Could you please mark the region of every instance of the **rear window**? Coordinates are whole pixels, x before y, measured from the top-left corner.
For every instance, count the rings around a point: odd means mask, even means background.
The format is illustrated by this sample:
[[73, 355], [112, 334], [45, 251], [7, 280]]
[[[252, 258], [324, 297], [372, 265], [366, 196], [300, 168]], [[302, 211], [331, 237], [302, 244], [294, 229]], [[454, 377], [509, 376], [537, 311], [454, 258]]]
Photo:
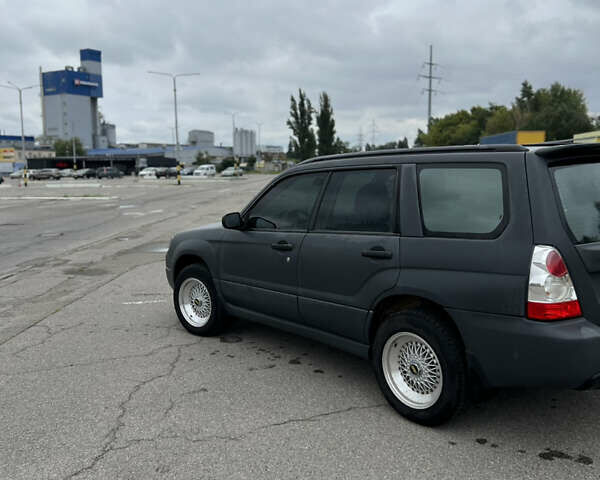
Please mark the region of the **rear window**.
[[420, 197], [424, 229], [427, 235], [438, 236], [488, 238], [495, 237], [505, 223], [505, 208], [503, 172], [499, 167], [467, 167], [455, 166], [431, 167], [421, 168], [419, 179]]
[[591, 164], [580, 164], [554, 168], [554, 176], [565, 217], [569, 227], [577, 243], [588, 243], [600, 241], [600, 162]]

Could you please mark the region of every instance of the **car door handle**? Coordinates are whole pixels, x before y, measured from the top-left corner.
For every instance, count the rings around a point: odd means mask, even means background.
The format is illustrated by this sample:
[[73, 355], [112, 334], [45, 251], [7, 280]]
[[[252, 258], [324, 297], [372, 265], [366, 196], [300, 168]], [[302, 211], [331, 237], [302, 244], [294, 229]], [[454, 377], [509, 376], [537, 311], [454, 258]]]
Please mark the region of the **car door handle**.
[[287, 242], [287, 241], [283, 240], [281, 241], [276, 243], [272, 243], [271, 246], [272, 249], [282, 251], [288, 251], [293, 249], [293, 244]]
[[362, 256], [367, 257], [379, 259], [388, 259], [392, 258], [392, 252], [386, 250], [382, 247], [376, 246], [368, 250], [363, 250], [361, 254]]

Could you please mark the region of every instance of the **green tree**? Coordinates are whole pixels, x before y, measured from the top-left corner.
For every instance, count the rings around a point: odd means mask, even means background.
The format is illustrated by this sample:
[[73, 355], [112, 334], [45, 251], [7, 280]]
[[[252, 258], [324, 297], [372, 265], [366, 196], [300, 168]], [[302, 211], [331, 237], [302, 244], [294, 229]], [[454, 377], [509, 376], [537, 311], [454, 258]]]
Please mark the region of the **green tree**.
[[352, 152], [348, 142], [346, 142], [342, 141], [339, 137], [337, 137], [335, 143], [335, 153], [339, 154]]
[[[525, 130], [546, 130], [546, 140], [559, 140], [571, 138], [574, 134], [592, 130], [594, 126], [589, 116], [584, 96], [580, 90], [568, 88], [557, 82], [546, 88], [538, 89], [530, 100], [525, 104], [526, 112], [520, 111], [523, 121], [519, 128]], [[516, 107], [520, 109], [518, 98]]]
[[196, 155], [195, 160], [193, 163], [194, 165], [198, 165], [211, 164], [213, 159], [212, 155], [211, 157], [206, 151], [204, 152], [198, 152]]
[[222, 160], [220, 164], [216, 165], [216, 169], [219, 173], [229, 167], [235, 166], [235, 163], [233, 158], [231, 157], [227, 157]]
[[432, 118], [430, 128], [428, 133], [420, 131], [420, 129], [414, 146], [436, 146], [459, 145], [477, 144], [483, 130], [482, 125], [485, 125], [486, 118], [490, 116], [490, 110], [479, 106], [474, 106], [470, 111], [462, 110], [445, 116], [441, 118]]
[[255, 156], [249, 156], [246, 161], [247, 169], [250, 170], [254, 170], [255, 165], [257, 160]]
[[337, 153], [336, 148], [336, 136], [335, 123], [333, 111], [329, 96], [325, 91], [320, 94], [320, 106], [316, 121], [318, 129], [317, 131], [318, 139], [318, 155], [329, 155]]
[[489, 108], [493, 108], [493, 112], [487, 121], [483, 135], [491, 135], [511, 131], [516, 129], [516, 124], [514, 112], [514, 108], [509, 110], [506, 106], [492, 106]]
[[409, 148], [408, 140], [407, 137], [402, 138], [404, 139], [398, 141], [397, 148]]
[[291, 94], [290, 99], [290, 117], [287, 121], [287, 125], [292, 131], [291, 143], [293, 158], [300, 160], [304, 160], [315, 156], [316, 152], [316, 139], [312, 124], [314, 110], [309, 99], [303, 91], [299, 88], [298, 101]]
[[[54, 143], [54, 147], [55, 153], [57, 157], [73, 157], [73, 139], [64, 140], [58, 139]], [[77, 156], [85, 156], [86, 152], [79, 138], [75, 137], [74, 139], [75, 147], [75, 152]]]

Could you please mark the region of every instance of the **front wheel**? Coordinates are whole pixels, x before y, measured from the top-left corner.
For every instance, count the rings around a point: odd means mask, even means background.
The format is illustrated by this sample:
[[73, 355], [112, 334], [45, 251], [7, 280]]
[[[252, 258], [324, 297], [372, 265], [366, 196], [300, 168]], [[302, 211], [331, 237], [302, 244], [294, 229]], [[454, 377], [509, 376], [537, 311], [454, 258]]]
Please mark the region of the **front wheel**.
[[438, 316], [428, 311], [415, 309], [388, 314], [376, 334], [373, 349], [373, 365], [378, 382], [386, 399], [400, 414], [417, 423], [430, 426], [442, 424], [463, 409], [466, 396], [466, 374], [467, 370], [460, 340], [452, 329]]
[[184, 268], [176, 278], [173, 296], [176, 313], [182, 325], [192, 334], [206, 336], [217, 334], [224, 326], [224, 321], [219, 302], [210, 273], [203, 265], [195, 264]]

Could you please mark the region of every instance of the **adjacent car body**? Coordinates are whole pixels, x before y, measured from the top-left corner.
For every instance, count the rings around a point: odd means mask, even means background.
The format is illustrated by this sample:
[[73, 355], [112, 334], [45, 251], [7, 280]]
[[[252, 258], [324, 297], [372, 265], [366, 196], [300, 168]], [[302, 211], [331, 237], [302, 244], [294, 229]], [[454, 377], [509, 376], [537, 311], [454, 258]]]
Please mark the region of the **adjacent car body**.
[[[193, 333], [205, 334], [217, 328], [221, 312], [285, 329], [371, 359], [379, 383], [388, 401], [402, 414], [417, 422], [430, 425], [444, 422], [464, 406], [468, 384], [486, 387], [540, 387], [593, 388], [600, 384], [600, 146], [574, 145], [531, 147], [493, 146], [403, 150], [328, 157], [302, 163], [278, 176], [241, 212], [224, 216], [222, 226], [210, 226], [174, 236], [166, 258], [167, 275], [181, 323]], [[207, 288], [191, 288], [192, 278]]]

